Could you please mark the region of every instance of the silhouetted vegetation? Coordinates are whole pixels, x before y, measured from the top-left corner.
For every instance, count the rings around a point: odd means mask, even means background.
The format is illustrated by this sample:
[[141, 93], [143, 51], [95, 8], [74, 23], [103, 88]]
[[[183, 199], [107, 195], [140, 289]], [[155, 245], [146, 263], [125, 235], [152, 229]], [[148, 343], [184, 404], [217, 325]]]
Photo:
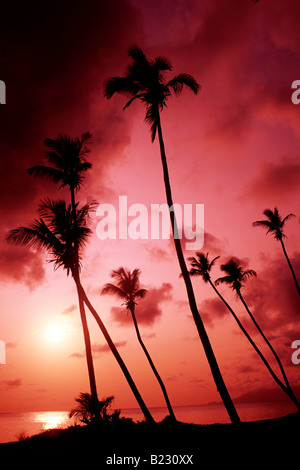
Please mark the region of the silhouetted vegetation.
[[161, 158], [167, 203], [168, 203], [174, 242], [177, 256], [187, 293], [190, 309], [201, 341], [218, 391], [230, 417], [232, 423], [239, 423], [240, 419], [228, 391], [219, 368], [213, 349], [197, 307], [195, 296], [183, 253], [180, 240], [177, 236], [178, 232], [176, 219], [173, 207], [173, 200], [161, 123], [160, 112], [166, 107], [166, 103], [172, 92], [176, 95], [181, 93], [184, 86], [192, 90], [196, 95], [201, 87], [191, 75], [184, 73], [179, 74], [166, 82], [165, 73], [173, 69], [167, 57], [158, 57], [153, 60], [148, 59], [140, 48], [134, 47], [129, 50], [129, 55], [132, 59], [132, 63], [128, 67], [124, 77], [112, 77], [105, 83], [105, 96], [109, 99], [116, 93], [124, 94], [132, 98], [125, 104], [124, 109], [128, 107], [136, 99], [140, 100], [146, 107], [145, 121], [151, 126], [151, 137], [152, 143], [158, 133]]
[[123, 300], [127, 308], [131, 313], [134, 325], [138, 340], [146, 356], [152, 370], [162, 390], [170, 416], [174, 421], [176, 418], [167, 393], [166, 388], [160, 375], [157, 370], [151, 357], [141, 337], [135, 313], [136, 299], [143, 299], [147, 291], [144, 289], [140, 288], [140, 284], [139, 280], [140, 270], [135, 268], [132, 272], [122, 267], [118, 269], [111, 272], [111, 277], [116, 280], [116, 284], [108, 283], [102, 288], [101, 293], [103, 295], [108, 294], [117, 296]]

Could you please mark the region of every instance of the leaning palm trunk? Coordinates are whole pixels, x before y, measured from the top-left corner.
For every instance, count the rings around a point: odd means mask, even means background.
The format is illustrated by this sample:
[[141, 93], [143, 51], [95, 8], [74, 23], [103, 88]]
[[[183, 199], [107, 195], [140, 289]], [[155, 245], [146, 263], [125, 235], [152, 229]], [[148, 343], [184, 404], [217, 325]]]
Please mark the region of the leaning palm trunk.
[[284, 374], [286, 385], [286, 387], [282, 382], [275, 373], [266, 359], [251, 337], [246, 330], [233, 310], [224, 298], [216, 288], [212, 281], [209, 279], [208, 281], [211, 286], [215, 292], [230, 312], [247, 339], [255, 350], [265, 365], [268, 370], [275, 381], [280, 387], [289, 397], [294, 403], [300, 412], [300, 404], [293, 392], [286, 378], [285, 374]]
[[192, 285], [187, 267], [185, 261], [180, 241], [178, 237], [178, 233], [175, 214], [171, 209], [173, 205], [173, 202], [170, 183], [166, 156], [162, 132], [159, 110], [157, 105], [156, 114], [156, 121], [159, 140], [165, 187], [167, 202], [168, 203], [175, 247], [180, 267], [185, 284], [191, 311], [196, 326], [216, 385], [219, 393], [230, 418], [232, 423], [239, 423], [240, 419], [228, 391], [222, 376], [216, 359], [209, 339], [202, 320], [198, 310]]
[[87, 323], [86, 315], [85, 310], [84, 303], [81, 297], [78, 287], [77, 288], [78, 299], [81, 321], [83, 330], [85, 346], [86, 356], [87, 365], [90, 385], [92, 404], [93, 404], [94, 416], [97, 420], [100, 417], [97, 413], [97, 409], [98, 399], [96, 383], [93, 360], [91, 344], [89, 331]]
[[280, 241], [284, 255], [286, 259], [291, 272], [293, 277], [294, 283], [299, 295], [300, 295], [300, 289], [296, 275], [294, 271], [293, 267], [286, 250], [285, 247], [282, 237], [281, 236]]
[[153, 423], [155, 422], [151, 414], [143, 400], [128, 370], [125, 364], [115, 346], [106, 328], [98, 314], [90, 302], [80, 281], [79, 277], [75, 275], [74, 279], [81, 299], [86, 305], [95, 319], [103, 334], [106, 341], [110, 349], [118, 363], [133, 393], [148, 423]]
[[130, 307], [130, 312], [131, 312], [135, 328], [138, 340], [147, 358], [151, 368], [162, 390], [166, 403], [170, 416], [172, 420], [176, 421], [176, 418], [169, 399], [166, 389], [162, 380], [156, 368], [146, 347], [142, 340], [139, 330], [135, 315], [134, 308], [135, 307]]
[[[96, 381], [94, 367], [91, 344], [90, 335], [87, 322], [86, 316], [85, 307], [79, 292], [77, 284], [76, 283], [78, 297], [80, 314], [83, 331], [85, 346], [86, 356], [90, 386], [92, 402], [94, 406], [95, 414], [98, 407], [98, 403], [99, 401], [97, 391]], [[70, 184], [71, 203], [74, 225], [76, 228], [77, 220], [76, 208], [75, 195], [75, 191], [74, 187]], [[78, 243], [79, 242], [75, 241], [74, 252], [75, 250], [75, 266], [74, 271], [76, 277], [80, 283], [79, 266], [79, 250]], [[97, 415], [95, 419], [99, 419], [99, 415]]]
[[300, 404], [293, 392], [280, 359], [278, 355], [272, 345], [263, 332], [251, 312], [247, 304], [240, 291], [238, 289], [237, 293], [239, 297], [251, 319], [255, 325], [260, 334], [268, 346], [275, 358], [278, 364], [283, 377], [284, 381], [286, 385], [285, 389], [286, 392], [294, 402], [300, 412]]

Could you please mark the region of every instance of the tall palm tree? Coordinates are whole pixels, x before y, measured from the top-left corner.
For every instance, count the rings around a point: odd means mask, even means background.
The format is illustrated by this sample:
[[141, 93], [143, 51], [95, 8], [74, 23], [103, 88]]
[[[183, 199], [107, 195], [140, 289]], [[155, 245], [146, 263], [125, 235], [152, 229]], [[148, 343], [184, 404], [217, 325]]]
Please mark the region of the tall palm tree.
[[202, 252], [196, 252], [196, 257], [190, 257], [189, 260], [191, 263], [192, 268], [190, 271], [190, 276], [201, 276], [205, 283], [209, 283], [211, 287], [230, 312], [237, 323], [239, 327], [245, 336], [261, 359], [275, 381], [294, 403], [300, 412], [300, 404], [290, 387], [288, 387], [282, 383], [282, 382], [275, 373], [266, 359], [241, 322], [238, 317], [225, 299], [221, 294], [211, 279], [210, 273], [215, 263], [219, 256], [215, 258], [210, 262], [208, 258], [208, 252], [205, 256]]
[[146, 294], [146, 289], [140, 288], [139, 275], [140, 277], [140, 270], [136, 268], [131, 272], [127, 269], [121, 267], [118, 269], [111, 272], [111, 277], [116, 280], [116, 284], [108, 283], [102, 288], [101, 295], [109, 294], [110, 295], [115, 295], [124, 300], [124, 304], [131, 313], [134, 325], [138, 340], [146, 356], [152, 370], [162, 390], [167, 406], [171, 418], [176, 422], [176, 418], [173, 410], [164, 384], [142, 339], [140, 333], [136, 318], [135, 312], [136, 300], [144, 298]]
[[262, 337], [274, 356], [277, 362], [285, 382], [286, 387], [290, 394], [294, 396], [290, 385], [284, 369], [280, 359], [277, 353], [272, 345], [262, 330], [260, 326], [251, 312], [241, 292], [241, 288], [243, 287], [243, 284], [249, 277], [256, 276], [256, 272], [252, 269], [248, 269], [244, 270], [240, 264], [238, 258], [231, 258], [227, 263], [221, 265], [221, 270], [226, 273], [226, 276], [218, 278], [215, 282], [216, 285], [223, 283], [229, 284], [236, 293], [239, 298], [243, 304], [252, 321], [256, 327]]
[[[83, 182], [84, 178], [83, 174], [92, 167], [91, 163], [87, 162], [86, 157], [90, 151], [89, 146], [91, 142], [91, 133], [83, 133], [80, 138], [72, 138], [66, 135], [61, 135], [56, 139], [47, 138], [44, 143], [47, 149], [45, 153], [46, 159], [49, 165], [37, 165], [28, 169], [27, 172], [35, 177], [42, 177], [50, 180], [56, 183], [60, 183], [60, 188], [68, 187], [70, 192], [73, 222], [76, 223], [76, 207], [75, 192], [79, 190]], [[85, 306], [80, 296], [78, 297], [80, 314], [84, 337], [87, 364], [91, 393], [91, 398], [95, 404], [95, 409], [97, 408], [98, 398], [90, 336], [86, 317]], [[76, 266], [79, 262], [78, 255], [78, 247], [75, 239], [74, 255], [77, 259]], [[78, 278], [80, 276], [79, 269], [76, 269]]]
[[284, 224], [291, 218], [296, 216], [291, 213], [282, 219], [277, 208], [275, 207], [273, 212], [271, 209], [266, 209], [263, 213], [268, 219], [252, 222], [254, 227], [262, 227], [267, 229], [267, 234], [272, 233], [275, 239], [280, 241], [283, 252], [286, 259], [289, 267], [292, 274], [293, 280], [299, 295], [300, 295], [300, 289], [298, 281], [291, 262], [287, 253], [283, 239], [288, 237], [284, 233]]
[[175, 247], [181, 271], [185, 283], [190, 309], [214, 379], [222, 400], [233, 423], [239, 423], [240, 419], [230, 396], [221, 373], [207, 333], [198, 310], [191, 281], [184, 257], [180, 240], [177, 236], [178, 232], [176, 219], [173, 208], [173, 201], [161, 124], [160, 113], [166, 106], [167, 99], [173, 94], [179, 95], [185, 86], [194, 93], [198, 93], [200, 86], [191, 75], [184, 73], [178, 74], [167, 82], [165, 78], [165, 72], [173, 70], [170, 63], [166, 57], [158, 57], [153, 60], [148, 59], [140, 48], [134, 47], [129, 50], [129, 56], [133, 61], [124, 77], [112, 77], [105, 84], [105, 96], [109, 99], [116, 93], [122, 93], [131, 98], [123, 108], [127, 108], [135, 100], [139, 100], [147, 106], [145, 120], [151, 127], [151, 137], [153, 142], [158, 134], [166, 196], [169, 209]]
[[84, 302], [90, 310], [102, 332], [130, 387], [144, 415], [147, 422], [155, 422], [144, 402], [125, 364], [115, 346], [107, 330], [98, 314], [91, 304], [81, 283], [79, 275], [81, 256], [81, 251], [86, 243], [91, 231], [87, 226], [87, 218], [91, 209], [91, 204], [86, 204], [80, 209], [76, 203], [76, 220], [74, 223], [74, 213], [71, 205], [67, 206], [65, 201], [53, 201], [49, 199], [45, 199], [41, 204], [39, 208], [39, 219], [34, 220], [32, 224], [27, 227], [22, 226], [10, 231], [7, 235], [7, 241], [21, 245], [26, 245], [40, 249], [45, 249], [51, 256], [50, 262], [54, 264], [55, 269], [61, 267], [67, 271], [67, 275], [71, 274], [75, 282], [81, 306]]

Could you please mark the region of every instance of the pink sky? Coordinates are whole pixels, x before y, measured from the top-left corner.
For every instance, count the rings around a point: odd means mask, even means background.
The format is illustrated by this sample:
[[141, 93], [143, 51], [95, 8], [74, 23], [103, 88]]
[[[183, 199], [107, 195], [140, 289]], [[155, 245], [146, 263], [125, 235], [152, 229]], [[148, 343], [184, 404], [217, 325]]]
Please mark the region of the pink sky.
[[[282, 359], [294, 389], [300, 391], [300, 367], [291, 363], [292, 342], [300, 338], [299, 299], [279, 243], [261, 229], [252, 227], [252, 222], [262, 218], [263, 209], [278, 207], [282, 217], [292, 212], [297, 216], [286, 224], [286, 246], [296, 272], [300, 278], [300, 253], [299, 249], [300, 107], [291, 103], [292, 81], [299, 79], [300, 7], [298, 0], [261, 0], [255, 4], [249, 0], [183, 0], [113, 0], [107, 2], [75, 0], [71, 10], [63, 3], [54, 1], [50, 10], [21, 4], [16, 12], [10, 4], [4, 5], [0, 78], [7, 86], [7, 104], [0, 107], [1, 131], [1, 235], [0, 258], [1, 297], [0, 338], [7, 343], [7, 365], [0, 365], [0, 411], [63, 410], [72, 408], [74, 397], [89, 387], [84, 354], [84, 347], [74, 282], [62, 271], [55, 271], [45, 262], [47, 255], [8, 245], [3, 241], [6, 231], [35, 218], [37, 204], [42, 197], [70, 197], [50, 183], [30, 177], [25, 169], [42, 161], [45, 137], [55, 138], [61, 133], [77, 136], [86, 131], [94, 133], [90, 160], [93, 164], [80, 197], [82, 202], [90, 199], [117, 205], [119, 195], [127, 195], [129, 204], [165, 203], [165, 198], [158, 142], [151, 143], [142, 105], [138, 101], [124, 112], [125, 97], [117, 96], [108, 101], [103, 96], [103, 82], [111, 76], [124, 74], [128, 60], [128, 48], [136, 43], [151, 58], [162, 54], [171, 60], [174, 74], [184, 72], [191, 73], [203, 87], [196, 97], [187, 90], [178, 98], [171, 99], [161, 115], [174, 201], [181, 204], [205, 204], [205, 241], [203, 250], [226, 261], [232, 255], [244, 260], [245, 265], [257, 271], [257, 278], [249, 280], [243, 291], [244, 297]], [[93, 235], [84, 254], [82, 280], [91, 301], [101, 316], [138, 386], [148, 406], [164, 406], [163, 398], [137, 341], [130, 319], [118, 299], [99, 296], [100, 288], [110, 280], [110, 271], [121, 266], [142, 269], [141, 282], [149, 291], [136, 310], [143, 338], [165, 382], [173, 405], [202, 404], [219, 400], [189, 309], [173, 246], [169, 240], [98, 240], [95, 227], [99, 219], [95, 216], [92, 223]], [[197, 301], [225, 381], [232, 397], [237, 400], [248, 392], [256, 402], [269, 390], [269, 398], [286, 399], [209, 287], [199, 279], [193, 279]], [[115, 395], [117, 407], [136, 407], [135, 400], [96, 324], [90, 319], [99, 396]], [[258, 340], [241, 306], [228, 288], [221, 285], [221, 290]], [[59, 343], [48, 338], [52, 327], [61, 331]], [[218, 266], [211, 276], [215, 280], [220, 274]], [[195, 252], [185, 251], [186, 258]]]

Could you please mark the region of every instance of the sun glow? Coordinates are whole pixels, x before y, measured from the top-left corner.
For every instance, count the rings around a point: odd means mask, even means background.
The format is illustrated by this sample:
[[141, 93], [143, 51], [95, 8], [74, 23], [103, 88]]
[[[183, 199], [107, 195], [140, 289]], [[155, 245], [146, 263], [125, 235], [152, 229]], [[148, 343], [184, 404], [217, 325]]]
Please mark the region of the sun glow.
[[59, 344], [63, 342], [66, 338], [68, 333], [65, 323], [61, 322], [56, 322], [50, 324], [45, 328], [43, 337], [46, 342], [50, 344]]

